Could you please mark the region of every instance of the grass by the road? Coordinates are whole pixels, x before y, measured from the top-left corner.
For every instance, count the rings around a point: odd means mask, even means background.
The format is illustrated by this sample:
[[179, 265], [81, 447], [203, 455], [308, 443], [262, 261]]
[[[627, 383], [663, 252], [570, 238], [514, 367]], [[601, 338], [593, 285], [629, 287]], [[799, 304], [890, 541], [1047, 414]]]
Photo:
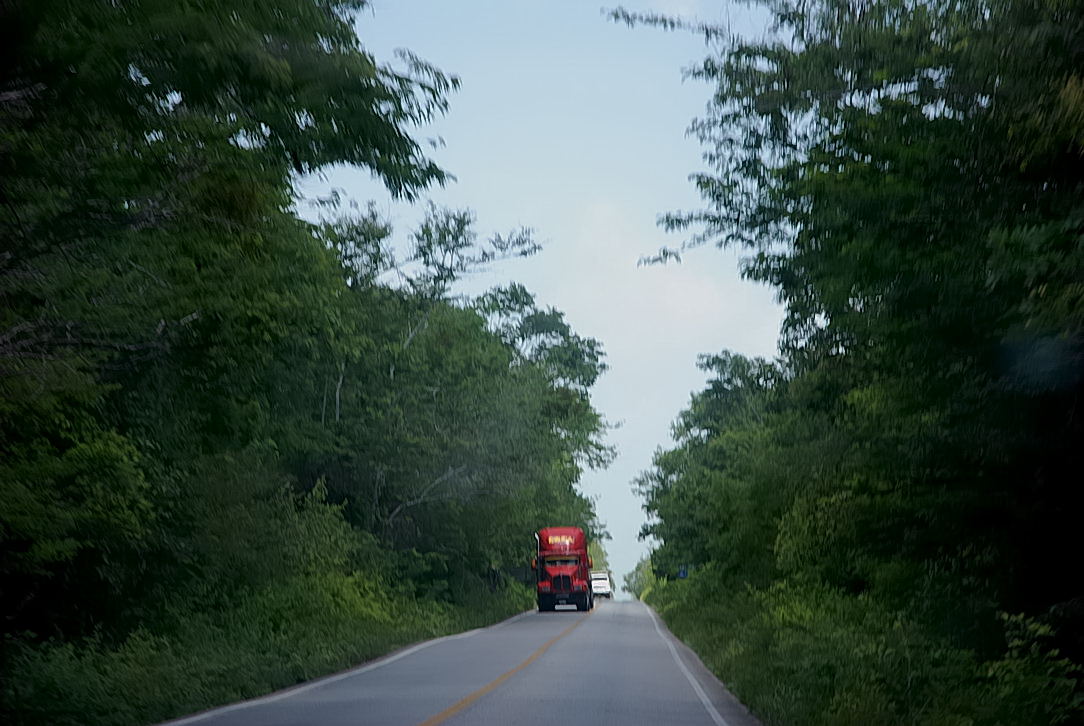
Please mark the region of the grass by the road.
[[407, 644], [492, 623], [528, 608], [532, 594], [517, 584], [496, 592], [485, 591], [470, 607], [382, 592], [348, 576], [334, 582], [326, 578], [296, 581], [292, 587], [253, 593], [225, 609], [168, 614], [155, 633], [143, 629], [117, 643], [100, 636], [80, 644], [63, 643], [10, 654], [18, 677], [4, 686], [5, 699], [20, 706], [13, 716], [18, 724], [129, 726], [151, 723], [263, 694], [359, 664]]
[[860, 601], [826, 587], [780, 583], [767, 589], [726, 588], [699, 573], [687, 580], [653, 582], [640, 596], [660, 613], [673, 633], [686, 642], [745, 705], [768, 725], [867, 726], [874, 724], [914, 724], [950, 726], [1008, 726], [1068, 723], [1075, 702], [1071, 665], [1056, 653], [1045, 652], [1035, 645], [1044, 634], [1032, 621], [1006, 615], [1006, 629], [1012, 639], [1008, 654], [988, 660], [928, 631], [905, 613], [891, 612], [871, 599]]

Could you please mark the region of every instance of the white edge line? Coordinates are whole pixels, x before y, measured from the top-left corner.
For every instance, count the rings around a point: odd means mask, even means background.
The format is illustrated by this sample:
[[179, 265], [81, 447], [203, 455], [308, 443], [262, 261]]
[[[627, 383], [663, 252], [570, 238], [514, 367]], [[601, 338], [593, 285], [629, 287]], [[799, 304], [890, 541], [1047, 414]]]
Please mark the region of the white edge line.
[[718, 726], [729, 726], [715, 708], [699, 683], [680, 658], [672, 642], [664, 633], [659, 625], [658, 618], [650, 607], [644, 604], [653, 622], [656, 631], [666, 644], [674, 660], [691, 685], [699, 699], [713, 721]]
[[537, 613], [536, 609], [532, 608], [493, 625], [487, 627], [491, 629], [496, 629], [506, 624], [511, 623], [520, 619]]
[[[441, 637], [420, 643], [394, 654], [343, 672], [314, 680], [267, 695], [211, 709], [197, 714], [160, 723], [159, 726], [182, 726], [199, 722], [218, 715], [254, 706], [276, 702], [309, 690], [352, 677], [377, 669], [412, 654], [442, 642], [470, 637], [487, 628], [477, 628], [465, 632]], [[494, 628], [527, 615], [534, 611], [526, 611], [489, 627]]]

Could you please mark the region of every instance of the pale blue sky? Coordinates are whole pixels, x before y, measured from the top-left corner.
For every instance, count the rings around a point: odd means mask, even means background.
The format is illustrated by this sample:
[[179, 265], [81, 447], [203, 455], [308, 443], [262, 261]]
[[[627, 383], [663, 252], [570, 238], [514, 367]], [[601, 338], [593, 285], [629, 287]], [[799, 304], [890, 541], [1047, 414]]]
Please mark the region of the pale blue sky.
[[[545, 250], [534, 258], [501, 264], [468, 280], [463, 291], [473, 293], [513, 280], [524, 283], [543, 305], [561, 309], [578, 333], [602, 340], [610, 369], [594, 388], [593, 402], [609, 421], [622, 425], [609, 436], [619, 455], [609, 470], [586, 473], [582, 490], [597, 501], [597, 511], [614, 539], [606, 544], [617, 583], [648, 549], [636, 536], [645, 518], [630, 483], [649, 465], [656, 447], [670, 445], [670, 423], [706, 379], [695, 366], [697, 354], [729, 349], [748, 355], [774, 356], [782, 313], [770, 289], [740, 280], [736, 254], [705, 248], [687, 256], [681, 265], [637, 267], [638, 258], [683, 240], [656, 227], [658, 213], [701, 206], [688, 174], [703, 169], [698, 141], [685, 137], [687, 124], [705, 108], [711, 88], [682, 79], [682, 68], [701, 60], [707, 51], [700, 36], [616, 25], [602, 15], [603, 4], [582, 0], [374, 0], [357, 25], [362, 42], [380, 61], [392, 61], [394, 48], [406, 48], [463, 81], [446, 116], [418, 137], [442, 136], [446, 145], [432, 154], [458, 181], [425, 196], [440, 205], [475, 209], [480, 233], [504, 232], [519, 226], [533, 227]], [[744, 5], [693, 0], [638, 0], [621, 4], [629, 10], [674, 13], [714, 22], [729, 21], [734, 30], [762, 36], [764, 30]], [[404, 237], [421, 216], [418, 210], [396, 202], [363, 172], [339, 170], [325, 180], [359, 201], [375, 200]]]

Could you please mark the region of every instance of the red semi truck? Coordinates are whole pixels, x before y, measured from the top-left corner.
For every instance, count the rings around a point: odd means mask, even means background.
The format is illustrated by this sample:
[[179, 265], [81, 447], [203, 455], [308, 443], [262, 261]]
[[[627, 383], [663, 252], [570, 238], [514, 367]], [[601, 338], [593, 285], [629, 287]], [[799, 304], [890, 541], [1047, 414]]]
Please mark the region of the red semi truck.
[[580, 612], [590, 610], [593, 605], [590, 577], [591, 560], [587, 551], [587, 541], [583, 530], [577, 527], [545, 527], [537, 532], [537, 558], [535, 562], [537, 581], [537, 601], [539, 611], [553, 611], [558, 604], [574, 604]]

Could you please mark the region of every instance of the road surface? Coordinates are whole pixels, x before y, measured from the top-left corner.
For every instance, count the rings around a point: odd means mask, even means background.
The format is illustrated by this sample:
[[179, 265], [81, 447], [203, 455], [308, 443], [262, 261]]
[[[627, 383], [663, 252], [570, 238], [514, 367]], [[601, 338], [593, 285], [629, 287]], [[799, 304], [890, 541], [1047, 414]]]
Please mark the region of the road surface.
[[169, 726], [325, 726], [484, 725], [547, 726], [581, 724], [724, 726], [760, 726], [686, 647], [674, 638], [649, 608], [640, 602], [606, 602], [588, 614], [570, 610], [523, 614], [494, 626], [421, 643], [361, 667], [267, 696], [169, 722]]

